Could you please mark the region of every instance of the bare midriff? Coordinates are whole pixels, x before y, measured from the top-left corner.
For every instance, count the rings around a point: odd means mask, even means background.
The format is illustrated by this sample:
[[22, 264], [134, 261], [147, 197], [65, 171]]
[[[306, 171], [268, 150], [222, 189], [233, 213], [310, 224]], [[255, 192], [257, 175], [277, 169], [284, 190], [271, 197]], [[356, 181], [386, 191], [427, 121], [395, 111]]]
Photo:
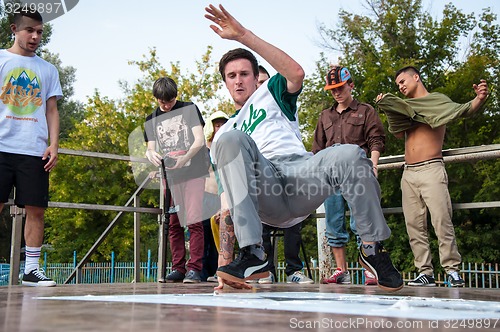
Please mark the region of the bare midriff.
[[406, 131], [405, 146], [405, 162], [408, 164], [413, 164], [438, 158], [442, 158], [442, 149], [446, 127], [447, 126], [443, 126], [433, 129], [429, 125], [423, 124], [418, 124], [411, 129]]

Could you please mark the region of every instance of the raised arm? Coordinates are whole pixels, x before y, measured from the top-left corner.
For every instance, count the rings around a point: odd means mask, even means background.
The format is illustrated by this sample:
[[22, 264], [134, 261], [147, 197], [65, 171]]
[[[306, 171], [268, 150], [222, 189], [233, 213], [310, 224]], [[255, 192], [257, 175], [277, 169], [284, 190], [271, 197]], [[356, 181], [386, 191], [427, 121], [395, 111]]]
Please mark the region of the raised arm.
[[468, 113], [474, 113], [478, 111], [484, 103], [486, 100], [489, 92], [486, 80], [482, 79], [481, 79], [479, 84], [473, 84], [473, 89], [474, 89], [476, 93], [476, 97], [472, 100], [471, 107], [471, 108]]
[[218, 8], [211, 4], [205, 8], [208, 13], [205, 17], [217, 25], [210, 25], [211, 29], [223, 39], [234, 40], [239, 42], [257, 53], [263, 58], [278, 72], [286, 78], [287, 82], [287, 91], [291, 93], [299, 91], [302, 86], [305, 74], [303, 68], [293, 59], [287, 54], [278, 48], [257, 36], [251, 31], [242, 26], [221, 4]]

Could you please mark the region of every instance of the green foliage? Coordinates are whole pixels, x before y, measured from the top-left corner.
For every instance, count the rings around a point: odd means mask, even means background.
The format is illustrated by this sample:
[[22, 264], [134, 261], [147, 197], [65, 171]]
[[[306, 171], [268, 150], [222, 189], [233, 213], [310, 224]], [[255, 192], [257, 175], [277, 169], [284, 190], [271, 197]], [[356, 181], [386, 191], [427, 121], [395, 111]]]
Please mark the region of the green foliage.
[[76, 68], [69, 66], [63, 66], [58, 54], [53, 54], [44, 48], [41, 55], [44, 59], [54, 65], [58, 69], [60, 81], [63, 93], [63, 97], [58, 102], [58, 107], [60, 118], [60, 140], [65, 140], [68, 136], [70, 132], [74, 129], [75, 125], [83, 120], [83, 103], [71, 99], [74, 93], [73, 83], [76, 79]]
[[[128, 198], [135, 188], [129, 166], [126, 162], [95, 158], [66, 156], [61, 157], [57, 168], [51, 174], [51, 200], [59, 202], [85, 203], [109, 205], [124, 205]], [[127, 137], [131, 129], [124, 113], [119, 111], [113, 102], [96, 94], [86, 107], [85, 112], [85, 120], [75, 125], [75, 130], [70, 134], [68, 139], [61, 143], [61, 147], [70, 149], [126, 155], [128, 150]], [[47, 209], [46, 239], [52, 244], [55, 249], [51, 256], [56, 257], [63, 261], [68, 261], [75, 250], [79, 253], [83, 253], [98, 237], [115, 216], [117, 212], [62, 209]], [[110, 255], [114, 242], [118, 242], [125, 250], [118, 251], [117, 259], [122, 259], [123, 252], [130, 248], [133, 241], [132, 236], [129, 231], [132, 220], [131, 215], [125, 214], [121, 222], [123, 226], [115, 229], [111, 243], [107, 241], [100, 246], [99, 250], [105, 257]]]
[[[158, 106], [152, 94], [152, 86], [155, 80], [162, 76], [170, 76], [177, 82], [179, 93], [178, 100], [201, 100], [210, 114], [220, 104], [229, 105], [216, 93], [221, 86], [211, 58], [211, 47], [208, 48], [201, 61], [197, 62], [195, 73], [182, 72], [179, 63], [171, 63], [168, 69], [161, 65], [154, 49], [149, 50], [149, 54], [139, 61], [131, 61], [130, 64], [139, 68], [144, 75], [131, 86], [124, 82], [120, 82], [124, 92], [124, 98], [120, 100], [111, 100], [96, 93], [85, 105], [83, 119], [74, 125], [74, 129], [60, 145], [64, 148], [121, 155], [132, 153], [137, 156], [144, 157], [146, 145], [134, 147], [134, 151], [129, 151], [129, 134], [142, 132], [145, 118]], [[108, 205], [124, 205], [137, 188], [130, 163], [122, 161], [70, 156], [62, 156], [58, 166], [54, 171], [51, 178], [51, 200], [59, 202], [86, 203]], [[108, 226], [118, 212], [62, 209], [49, 209], [47, 215], [46, 239], [53, 245], [54, 250], [51, 254], [51, 260], [62, 261], [70, 260], [74, 251], [83, 256]], [[93, 261], [108, 260], [112, 250], [116, 253], [118, 260], [133, 260], [133, 215], [125, 212], [110, 234], [91, 257]], [[146, 260], [147, 249], [157, 248], [158, 227], [156, 215], [143, 214], [141, 220], [142, 258]], [[150, 207], [158, 207], [159, 190], [146, 190], [140, 196], [141, 206]]]

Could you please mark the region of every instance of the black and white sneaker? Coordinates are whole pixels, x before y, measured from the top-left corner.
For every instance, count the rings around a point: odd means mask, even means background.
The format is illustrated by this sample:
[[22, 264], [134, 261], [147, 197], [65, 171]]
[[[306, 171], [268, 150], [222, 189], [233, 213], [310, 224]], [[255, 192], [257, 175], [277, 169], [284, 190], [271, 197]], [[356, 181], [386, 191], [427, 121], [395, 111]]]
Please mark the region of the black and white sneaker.
[[448, 274], [448, 283], [450, 287], [462, 287], [465, 285], [465, 281], [462, 279], [458, 273], [458, 272], [455, 271]]
[[402, 277], [398, 270], [394, 266], [387, 252], [380, 243], [374, 244], [375, 254], [373, 255], [367, 255], [364, 250], [362, 245], [360, 246], [358, 259], [360, 264], [375, 275], [378, 281], [378, 286], [383, 289], [389, 291], [396, 291], [404, 287], [404, 283]]
[[[173, 270], [172, 272], [168, 274], [163, 282], [169, 283], [182, 282], [183, 282], [184, 278], [185, 278], [185, 274], [177, 270]], [[160, 282], [162, 282], [161, 280]]]
[[43, 269], [38, 268], [31, 271], [27, 274], [24, 274], [22, 280], [22, 285], [40, 287], [51, 287], [56, 286], [56, 282], [46, 276], [45, 273]]
[[435, 280], [433, 276], [430, 276], [422, 273], [416, 278], [408, 282], [408, 286], [416, 286], [435, 287], [436, 285]]
[[269, 266], [268, 261], [259, 259], [256, 255], [251, 252], [251, 246], [240, 248], [238, 257], [233, 261], [227, 265], [219, 267], [216, 274], [223, 279], [238, 282], [244, 282], [247, 280], [265, 278], [269, 276]]
[[194, 270], [189, 270], [185, 276], [184, 280], [183, 278], [183, 283], [200, 283], [201, 281], [201, 277], [199, 272]]

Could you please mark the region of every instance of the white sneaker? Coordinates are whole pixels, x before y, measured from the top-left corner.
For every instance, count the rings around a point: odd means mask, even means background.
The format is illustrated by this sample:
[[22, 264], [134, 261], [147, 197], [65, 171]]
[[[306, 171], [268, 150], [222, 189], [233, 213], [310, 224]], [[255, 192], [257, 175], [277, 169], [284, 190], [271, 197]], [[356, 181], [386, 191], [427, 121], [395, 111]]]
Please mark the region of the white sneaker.
[[275, 278], [273, 273], [271, 272], [269, 272], [269, 276], [265, 278], [260, 278], [258, 281], [259, 284], [273, 284], [275, 282]]
[[300, 271], [296, 271], [291, 275], [287, 277], [287, 283], [309, 284], [313, 284], [315, 282]]

